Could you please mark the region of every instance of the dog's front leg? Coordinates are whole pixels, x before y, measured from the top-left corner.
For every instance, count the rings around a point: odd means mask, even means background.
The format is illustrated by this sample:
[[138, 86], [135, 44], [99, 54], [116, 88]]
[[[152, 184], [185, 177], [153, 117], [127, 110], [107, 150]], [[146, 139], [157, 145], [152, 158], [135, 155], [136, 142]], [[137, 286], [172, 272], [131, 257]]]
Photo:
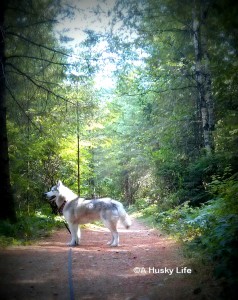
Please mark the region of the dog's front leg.
[[77, 229], [77, 244], [80, 244], [81, 234], [80, 226], [78, 224]]
[[79, 244], [80, 235], [80, 231], [79, 226], [78, 224], [74, 224], [70, 222], [68, 224], [70, 229], [71, 235], [71, 239], [70, 243], [66, 244], [69, 246], [75, 246]]

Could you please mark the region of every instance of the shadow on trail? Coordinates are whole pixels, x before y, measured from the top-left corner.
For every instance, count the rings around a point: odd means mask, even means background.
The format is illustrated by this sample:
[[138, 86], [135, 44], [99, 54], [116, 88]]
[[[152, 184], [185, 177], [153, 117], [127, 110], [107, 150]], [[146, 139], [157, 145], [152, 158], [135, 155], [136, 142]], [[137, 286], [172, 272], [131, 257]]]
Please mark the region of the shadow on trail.
[[[121, 246], [115, 248], [105, 245], [111, 236], [106, 229], [94, 225], [87, 229], [82, 229], [82, 244], [77, 247], [71, 248], [71, 273], [69, 273], [69, 248], [64, 245], [71, 239], [66, 230], [57, 231], [50, 237], [32, 246], [22, 247], [11, 247], [0, 252], [0, 271], [2, 276], [0, 294], [1, 300], [20, 299], [73, 299], [69, 284], [71, 276], [74, 299], [96, 300], [149, 299], [206, 299], [203, 294], [209, 292], [203, 288], [200, 292], [200, 274], [195, 270], [190, 274], [181, 274], [155, 273], [148, 270], [169, 268], [174, 270], [178, 267], [187, 266], [178, 246], [174, 241], [163, 236], [155, 230], [149, 229], [135, 220], [131, 230], [119, 229]], [[209, 299], [217, 299], [214, 290], [209, 295]], [[198, 294], [193, 293], [197, 288]]]

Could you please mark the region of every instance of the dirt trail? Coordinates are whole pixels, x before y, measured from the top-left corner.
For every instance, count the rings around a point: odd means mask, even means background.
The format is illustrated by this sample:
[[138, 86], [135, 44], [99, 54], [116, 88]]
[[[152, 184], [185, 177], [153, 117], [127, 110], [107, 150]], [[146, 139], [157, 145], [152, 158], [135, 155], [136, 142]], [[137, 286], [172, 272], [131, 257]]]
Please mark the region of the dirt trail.
[[[160, 234], [157, 230], [150, 229], [134, 219], [132, 228], [128, 230], [119, 227], [120, 237], [120, 247], [114, 248], [105, 245], [109, 238], [108, 230], [103, 228], [92, 225], [89, 229], [82, 229], [82, 242], [79, 247], [69, 248], [64, 245], [71, 238], [65, 228], [56, 232], [50, 237], [39, 242], [32, 246], [20, 247], [12, 247], [0, 251], [0, 272], [1, 276], [0, 287], [0, 300], [52, 299], [63, 300], [69, 299], [102, 300], [141, 300], [166, 299], [170, 300], [185, 299], [218, 299], [218, 289], [211, 279], [207, 270], [196, 270], [186, 262], [177, 243]], [[69, 266], [72, 258], [72, 270]]]

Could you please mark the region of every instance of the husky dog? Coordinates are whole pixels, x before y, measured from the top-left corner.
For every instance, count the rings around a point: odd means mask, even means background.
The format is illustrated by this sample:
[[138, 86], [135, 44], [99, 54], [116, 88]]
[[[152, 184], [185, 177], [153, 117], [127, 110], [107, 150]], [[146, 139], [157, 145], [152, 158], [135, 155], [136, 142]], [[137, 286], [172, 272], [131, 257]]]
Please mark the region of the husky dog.
[[120, 220], [127, 230], [131, 225], [131, 221], [122, 204], [119, 202], [110, 198], [106, 198], [87, 200], [80, 198], [74, 193], [70, 189], [63, 185], [61, 181], [57, 181], [59, 182], [54, 186], [53, 186], [49, 192], [45, 193], [45, 196], [51, 201], [55, 201], [58, 208], [59, 213], [63, 214], [69, 226], [70, 231], [72, 239], [68, 245], [73, 246], [78, 245], [80, 241], [80, 231], [79, 224], [84, 224], [89, 223], [93, 221], [101, 219], [105, 226], [110, 230], [112, 237], [111, 241], [107, 243], [111, 246], [119, 246], [119, 237], [117, 229], [117, 224], [119, 220]]

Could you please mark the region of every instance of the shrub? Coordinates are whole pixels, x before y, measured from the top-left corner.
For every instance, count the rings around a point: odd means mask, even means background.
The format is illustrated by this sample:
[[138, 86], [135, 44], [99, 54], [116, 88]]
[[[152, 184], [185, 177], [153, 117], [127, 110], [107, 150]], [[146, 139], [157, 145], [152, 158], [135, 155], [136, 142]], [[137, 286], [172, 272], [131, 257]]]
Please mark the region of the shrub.
[[210, 259], [215, 264], [214, 273], [218, 278], [226, 278], [228, 290], [224, 292], [229, 296], [230, 291], [237, 287], [238, 281], [238, 269], [237, 271], [238, 255], [237, 251], [238, 245], [238, 203], [237, 199], [238, 193], [238, 188], [237, 173], [229, 178], [220, 178], [219, 176], [213, 177], [213, 181], [207, 186], [208, 192], [213, 199], [204, 204], [199, 207], [191, 207], [188, 202], [169, 210], [158, 214], [157, 219], [162, 229], [182, 240], [192, 247], [196, 246], [196, 252], [200, 249], [204, 255], [204, 258]]
[[18, 215], [18, 219], [17, 223], [13, 224], [9, 223], [8, 221], [4, 221], [0, 222], [0, 245], [3, 247], [13, 244], [26, 244], [30, 243], [36, 239], [40, 237], [48, 235], [54, 228], [62, 226], [62, 218], [58, 217], [48, 214], [43, 210], [38, 210], [33, 214], [29, 215], [25, 214]]

